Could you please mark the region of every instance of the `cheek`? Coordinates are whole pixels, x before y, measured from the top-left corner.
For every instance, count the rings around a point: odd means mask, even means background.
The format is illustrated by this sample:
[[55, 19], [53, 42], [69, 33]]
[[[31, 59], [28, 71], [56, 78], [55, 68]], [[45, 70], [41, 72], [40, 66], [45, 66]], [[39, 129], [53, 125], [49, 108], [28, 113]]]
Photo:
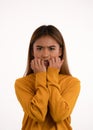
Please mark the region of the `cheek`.
[[36, 52], [34, 52], [34, 57], [38, 57], [40, 55]]
[[41, 57], [41, 54], [35, 50], [33, 50], [33, 55], [36, 59], [37, 58]]
[[60, 55], [59, 52], [59, 50], [54, 51], [56, 52], [51, 53], [51, 56], [56, 57]]

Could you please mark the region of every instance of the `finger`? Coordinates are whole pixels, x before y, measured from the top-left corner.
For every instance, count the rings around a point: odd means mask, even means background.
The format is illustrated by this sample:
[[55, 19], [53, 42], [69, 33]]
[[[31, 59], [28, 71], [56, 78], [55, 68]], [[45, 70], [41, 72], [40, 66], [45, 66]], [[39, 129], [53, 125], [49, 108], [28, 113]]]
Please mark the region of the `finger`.
[[56, 57], [52, 58], [52, 64], [54, 65], [56, 62], [56, 58], [54, 58]]
[[51, 59], [49, 59], [49, 66], [51, 66]]
[[55, 57], [55, 62], [58, 63], [60, 62], [60, 58], [59, 57]]
[[38, 61], [37, 60], [39, 59], [35, 58], [34, 60], [34, 64], [36, 68], [38, 65]]
[[38, 65], [40, 68], [44, 68], [45, 67], [44, 62], [44, 60], [38, 59]]
[[44, 66], [46, 66], [44, 64], [44, 60], [41, 60], [41, 65]]
[[61, 66], [64, 62], [64, 59], [61, 60]]
[[34, 69], [35, 64], [34, 66], [34, 60], [32, 60], [30, 64], [32, 69]]
[[39, 59], [37, 59], [37, 65], [40, 66], [41, 66], [41, 60]]
[[56, 57], [56, 64], [59, 69], [60, 69], [61, 65], [62, 67], [63, 62], [64, 61], [59, 58], [61, 57]]
[[64, 61], [64, 59], [62, 59], [62, 64]]

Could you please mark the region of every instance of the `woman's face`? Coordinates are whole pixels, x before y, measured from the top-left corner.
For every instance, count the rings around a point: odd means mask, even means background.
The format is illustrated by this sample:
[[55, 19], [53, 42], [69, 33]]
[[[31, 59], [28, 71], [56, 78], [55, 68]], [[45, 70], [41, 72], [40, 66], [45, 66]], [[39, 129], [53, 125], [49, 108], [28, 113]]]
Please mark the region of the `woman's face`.
[[55, 39], [54, 39], [50, 36], [43, 36], [41, 37], [37, 40], [36, 41], [33, 46], [33, 54], [34, 58], [38, 58], [42, 60], [47, 61], [52, 58], [61, 56], [62, 54], [62, 50], [59, 45], [56, 41]]

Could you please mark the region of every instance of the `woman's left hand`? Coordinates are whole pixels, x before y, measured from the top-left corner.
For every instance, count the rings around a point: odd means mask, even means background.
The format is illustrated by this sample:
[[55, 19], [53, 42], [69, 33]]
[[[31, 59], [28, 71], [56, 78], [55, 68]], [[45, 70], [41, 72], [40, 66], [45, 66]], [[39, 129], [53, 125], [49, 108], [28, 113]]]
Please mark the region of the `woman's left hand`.
[[53, 57], [55, 58], [51, 58], [49, 61], [49, 67], [56, 68], [60, 70], [62, 65], [64, 61], [64, 59], [61, 60], [59, 57]]

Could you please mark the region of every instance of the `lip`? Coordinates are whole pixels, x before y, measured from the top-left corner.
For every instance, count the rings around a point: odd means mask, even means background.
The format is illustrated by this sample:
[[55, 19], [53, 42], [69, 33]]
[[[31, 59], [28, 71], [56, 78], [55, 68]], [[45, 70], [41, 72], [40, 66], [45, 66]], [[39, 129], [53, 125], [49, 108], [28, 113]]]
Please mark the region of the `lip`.
[[44, 63], [47, 68], [49, 65], [49, 61], [48, 60], [44, 60]]

